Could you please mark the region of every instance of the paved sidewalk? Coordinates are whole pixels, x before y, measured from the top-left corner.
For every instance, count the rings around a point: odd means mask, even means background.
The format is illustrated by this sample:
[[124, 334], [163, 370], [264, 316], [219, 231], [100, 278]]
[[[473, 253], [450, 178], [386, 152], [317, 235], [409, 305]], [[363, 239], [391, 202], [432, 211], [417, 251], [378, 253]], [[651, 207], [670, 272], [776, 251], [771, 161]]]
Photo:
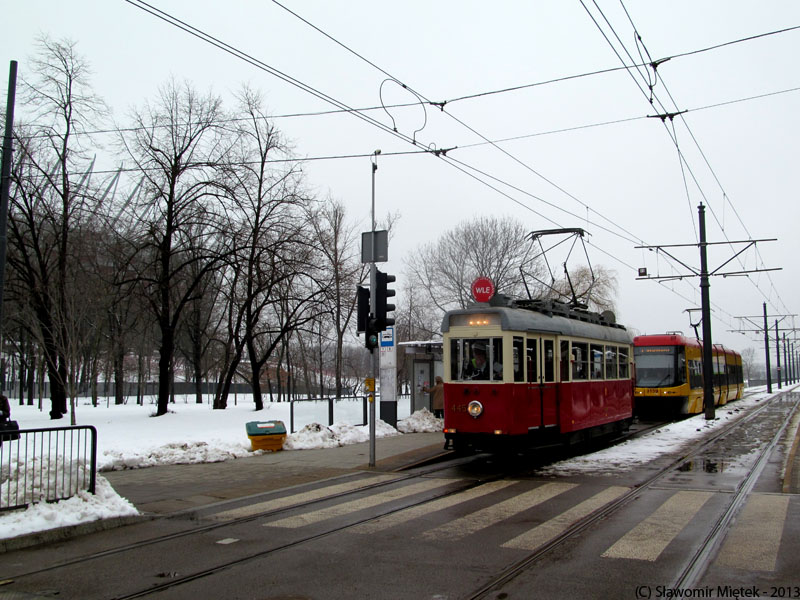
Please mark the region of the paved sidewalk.
[[297, 450], [284, 450], [251, 457], [216, 463], [160, 466], [141, 469], [105, 472], [101, 473], [121, 496], [127, 498], [142, 513], [164, 515], [200, 507], [205, 505], [346, 474], [355, 470], [392, 471], [443, 453], [444, 435], [439, 433], [414, 433], [376, 439], [375, 468], [369, 468], [370, 448], [368, 442], [327, 449]]
[[106, 478], [118, 494], [134, 504], [142, 516], [107, 519], [0, 540], [0, 554], [27, 547], [51, 543], [156, 517], [192, 511], [217, 502], [242, 498], [269, 491], [322, 480], [358, 471], [394, 471], [443, 453], [444, 436], [439, 432], [406, 434], [376, 439], [375, 466], [369, 467], [370, 449], [369, 442], [327, 449], [285, 450], [223, 462], [188, 465], [172, 465], [99, 473]]

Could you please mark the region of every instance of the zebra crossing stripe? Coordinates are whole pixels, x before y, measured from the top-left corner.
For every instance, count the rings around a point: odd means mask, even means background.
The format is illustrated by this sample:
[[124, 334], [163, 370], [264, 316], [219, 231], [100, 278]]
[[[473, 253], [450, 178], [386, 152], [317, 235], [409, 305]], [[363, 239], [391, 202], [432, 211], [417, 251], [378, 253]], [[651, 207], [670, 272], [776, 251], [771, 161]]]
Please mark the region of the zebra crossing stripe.
[[361, 524], [352, 529], [351, 532], [366, 534], [378, 532], [396, 525], [401, 524], [436, 511], [443, 510], [451, 507], [489, 494], [517, 483], [516, 481], [497, 481], [487, 483], [465, 491], [438, 499], [381, 517], [372, 521]]
[[789, 504], [789, 496], [783, 495], [755, 494], [749, 498], [736, 523], [727, 536], [716, 560], [716, 565], [745, 569], [751, 571], [775, 571], [784, 526]]
[[516, 514], [546, 501], [577, 486], [577, 484], [565, 483], [547, 483], [532, 490], [515, 496], [505, 501], [490, 506], [444, 524], [426, 532], [421, 537], [434, 540], [447, 539], [452, 540], [461, 538], [497, 523]]
[[317, 500], [381, 483], [399, 479], [395, 475], [378, 475], [367, 479], [361, 479], [344, 483], [316, 489], [311, 491], [283, 497], [217, 513], [209, 517], [216, 520], [231, 520], [280, 509], [310, 501]]
[[452, 485], [453, 479], [429, 479], [418, 483], [404, 486], [348, 502], [298, 515], [288, 517], [263, 524], [268, 527], [297, 528], [332, 518], [347, 515], [368, 508], [448, 485]]
[[601, 508], [610, 502], [628, 492], [629, 488], [617, 486], [611, 486], [572, 508], [528, 531], [502, 544], [503, 547], [533, 551], [564, 532], [573, 524], [582, 518]]
[[636, 526], [603, 553], [602, 557], [634, 559], [654, 562], [669, 544], [691, 520], [709, 498], [713, 497], [713, 492], [687, 491], [676, 492], [649, 517]]

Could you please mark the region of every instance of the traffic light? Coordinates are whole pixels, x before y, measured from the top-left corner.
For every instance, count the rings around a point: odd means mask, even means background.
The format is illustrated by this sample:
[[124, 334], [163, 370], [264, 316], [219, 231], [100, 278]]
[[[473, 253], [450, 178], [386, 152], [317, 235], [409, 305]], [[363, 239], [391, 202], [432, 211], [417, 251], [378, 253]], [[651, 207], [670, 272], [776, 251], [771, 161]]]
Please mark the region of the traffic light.
[[365, 346], [370, 352], [374, 349], [378, 347], [379, 341], [379, 331], [374, 328], [374, 319], [369, 319], [367, 324], [367, 328], [365, 332]]
[[375, 321], [370, 314], [370, 289], [362, 286], [357, 286], [357, 333], [365, 333], [365, 347], [371, 351], [378, 346], [378, 331], [375, 327]]
[[361, 286], [357, 286], [357, 333], [366, 332], [369, 319], [370, 307], [370, 292], [369, 288]]
[[387, 298], [395, 296], [395, 290], [391, 289], [387, 289], [387, 284], [394, 282], [397, 277], [376, 270], [376, 293], [375, 330], [380, 331], [386, 330], [387, 326], [394, 325], [395, 321], [394, 317], [388, 317], [386, 313], [395, 311], [395, 305], [387, 303]]

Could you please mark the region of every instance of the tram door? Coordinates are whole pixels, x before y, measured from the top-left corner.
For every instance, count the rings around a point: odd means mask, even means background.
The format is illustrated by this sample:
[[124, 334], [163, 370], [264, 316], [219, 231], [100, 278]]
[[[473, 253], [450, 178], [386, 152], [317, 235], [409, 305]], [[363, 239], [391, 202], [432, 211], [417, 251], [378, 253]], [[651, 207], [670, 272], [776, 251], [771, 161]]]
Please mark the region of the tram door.
[[556, 371], [557, 359], [555, 338], [551, 336], [543, 336], [539, 338], [528, 338], [526, 351], [528, 366], [528, 379], [532, 411], [531, 418], [532, 423], [538, 423], [540, 427], [554, 427], [558, 425]]

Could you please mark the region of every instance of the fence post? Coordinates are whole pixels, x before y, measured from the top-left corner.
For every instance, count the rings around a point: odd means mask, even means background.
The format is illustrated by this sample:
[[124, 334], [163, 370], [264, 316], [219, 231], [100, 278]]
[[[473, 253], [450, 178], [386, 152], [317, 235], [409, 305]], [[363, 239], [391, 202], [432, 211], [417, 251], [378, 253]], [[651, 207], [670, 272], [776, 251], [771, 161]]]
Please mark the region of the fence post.
[[368, 405], [367, 396], [362, 396], [363, 408], [363, 416], [364, 426], [368, 425]]

